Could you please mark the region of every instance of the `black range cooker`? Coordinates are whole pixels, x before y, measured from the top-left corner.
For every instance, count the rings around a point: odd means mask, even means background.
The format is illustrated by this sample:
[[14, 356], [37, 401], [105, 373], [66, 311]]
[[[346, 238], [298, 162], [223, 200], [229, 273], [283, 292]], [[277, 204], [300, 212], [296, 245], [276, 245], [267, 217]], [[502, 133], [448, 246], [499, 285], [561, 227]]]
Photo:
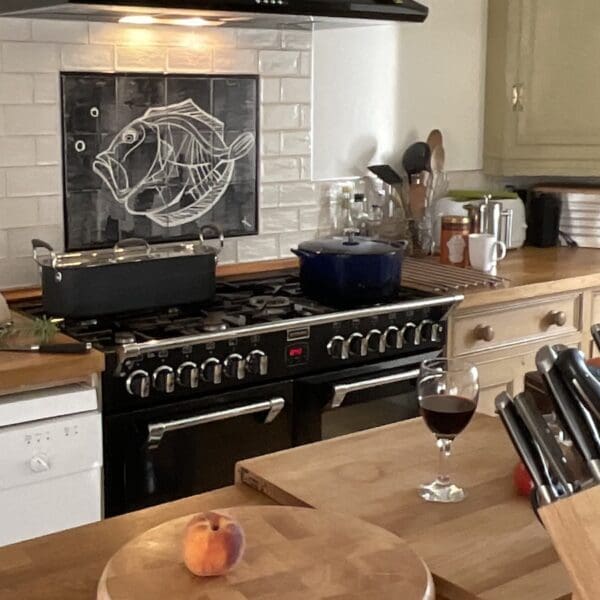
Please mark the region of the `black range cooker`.
[[[463, 298], [457, 295], [437, 296], [404, 287], [392, 303], [341, 310], [319, 304], [303, 296], [295, 273], [219, 282], [215, 300], [209, 306], [187, 306], [83, 320], [58, 320], [62, 331], [81, 342], [91, 342], [106, 355], [106, 369], [102, 377], [102, 399], [104, 434], [105, 515], [110, 516], [232, 484], [235, 463], [239, 460], [416, 416], [418, 411], [414, 385], [421, 360], [441, 354], [446, 338], [446, 320], [449, 310]], [[42, 314], [41, 306], [25, 302], [19, 309], [35, 317]]]

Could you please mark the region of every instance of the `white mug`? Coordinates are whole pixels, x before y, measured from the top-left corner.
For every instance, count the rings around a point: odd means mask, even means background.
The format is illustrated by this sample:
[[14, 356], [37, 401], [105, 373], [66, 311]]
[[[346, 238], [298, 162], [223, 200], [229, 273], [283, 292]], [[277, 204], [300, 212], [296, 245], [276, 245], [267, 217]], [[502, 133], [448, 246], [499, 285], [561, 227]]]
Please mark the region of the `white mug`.
[[486, 272], [490, 272], [495, 269], [497, 261], [503, 260], [506, 256], [507, 250], [506, 245], [501, 241], [497, 241], [494, 235], [485, 233], [469, 234], [469, 257], [471, 266], [475, 269]]

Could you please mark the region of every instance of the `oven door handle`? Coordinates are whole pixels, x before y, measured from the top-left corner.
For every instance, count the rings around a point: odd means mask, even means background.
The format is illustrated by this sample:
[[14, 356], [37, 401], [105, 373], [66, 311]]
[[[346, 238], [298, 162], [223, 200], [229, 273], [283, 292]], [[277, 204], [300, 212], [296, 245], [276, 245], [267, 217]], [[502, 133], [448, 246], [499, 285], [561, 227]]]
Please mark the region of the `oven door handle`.
[[272, 422], [280, 413], [285, 406], [285, 399], [281, 397], [276, 397], [269, 400], [256, 403], [187, 418], [165, 422], [156, 423], [148, 425], [148, 431], [147, 444], [150, 449], [157, 448], [161, 442], [165, 433], [204, 424], [226, 420], [268, 411], [264, 421], [265, 424]]
[[384, 385], [397, 383], [418, 378], [420, 372], [418, 368], [412, 370], [385, 376], [344, 384], [334, 385], [330, 402], [327, 404], [327, 408], [334, 409], [340, 408], [345, 400], [346, 396], [350, 393]]

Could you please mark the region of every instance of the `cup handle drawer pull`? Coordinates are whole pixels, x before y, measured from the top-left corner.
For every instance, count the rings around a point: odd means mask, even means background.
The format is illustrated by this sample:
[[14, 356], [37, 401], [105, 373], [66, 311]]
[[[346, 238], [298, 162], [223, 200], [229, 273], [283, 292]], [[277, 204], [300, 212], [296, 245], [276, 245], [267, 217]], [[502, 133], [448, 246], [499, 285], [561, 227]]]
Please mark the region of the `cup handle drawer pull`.
[[558, 311], [554, 310], [549, 313], [549, 320], [551, 324], [559, 327], [563, 327], [567, 322], [567, 314], [563, 311]]
[[479, 340], [489, 342], [493, 341], [495, 337], [495, 332], [492, 326], [486, 325], [487, 326], [482, 325], [478, 325], [474, 330], [475, 339]]

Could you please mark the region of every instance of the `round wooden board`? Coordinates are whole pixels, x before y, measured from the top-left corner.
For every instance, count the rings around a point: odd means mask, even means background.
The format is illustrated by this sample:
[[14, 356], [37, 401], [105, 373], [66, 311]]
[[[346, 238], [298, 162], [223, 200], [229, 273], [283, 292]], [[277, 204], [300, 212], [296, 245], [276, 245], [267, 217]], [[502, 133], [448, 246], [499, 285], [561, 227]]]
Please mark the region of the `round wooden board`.
[[246, 550], [242, 561], [235, 570], [222, 577], [202, 578], [192, 575], [183, 564], [181, 557], [181, 542], [184, 528], [193, 515], [170, 521], [150, 530], [123, 546], [107, 563], [98, 587], [97, 600], [314, 600], [329, 598], [340, 600], [432, 600], [435, 594], [431, 575], [422, 560], [399, 538], [390, 532], [352, 517], [304, 508], [272, 506], [249, 506], [212, 511], [231, 516], [241, 524], [246, 534]]

